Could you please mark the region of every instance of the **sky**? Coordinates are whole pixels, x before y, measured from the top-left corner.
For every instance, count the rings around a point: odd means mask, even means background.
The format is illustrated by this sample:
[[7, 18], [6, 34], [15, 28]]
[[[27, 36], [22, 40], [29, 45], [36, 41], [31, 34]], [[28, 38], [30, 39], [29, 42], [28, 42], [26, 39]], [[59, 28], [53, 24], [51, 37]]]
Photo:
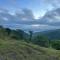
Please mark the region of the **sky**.
[[[32, 10], [34, 15], [36, 19], [37, 18], [43, 16], [46, 13], [47, 10], [51, 10], [53, 7], [51, 4], [50, 5], [48, 1], [46, 2], [45, 0], [0, 0], [0, 7], [6, 8], [6, 9], [9, 9], [12, 12], [17, 9], [18, 10], [18, 9], [23, 9], [23, 8], [26, 8]], [[48, 2], [48, 3], [47, 3]]]
[[7, 8], [8, 9], [12, 12], [17, 9], [18, 10], [19, 9], [28, 8], [26, 9], [31, 9], [32, 10], [35, 17], [36, 18], [38, 18], [42, 16], [48, 11], [54, 9], [54, 6], [56, 8], [59, 4], [60, 1], [58, 0], [0, 0], [0, 7]]
[[13, 28], [13, 27], [16, 28], [20, 28], [26, 30], [34, 30], [39, 31], [37, 30], [41, 31], [45, 30], [54, 29], [60, 28], [60, 14], [59, 16], [60, 12], [60, 8], [59, 10], [60, 6], [60, 0], [0, 0], [0, 26], [2, 23], [2, 25]]

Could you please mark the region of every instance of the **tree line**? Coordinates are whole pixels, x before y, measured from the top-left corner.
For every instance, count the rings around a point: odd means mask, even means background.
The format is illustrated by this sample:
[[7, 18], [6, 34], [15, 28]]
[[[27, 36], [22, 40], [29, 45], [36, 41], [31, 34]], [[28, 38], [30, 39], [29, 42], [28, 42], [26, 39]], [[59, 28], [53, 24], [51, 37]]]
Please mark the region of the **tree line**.
[[5, 28], [1, 26], [0, 27], [0, 39], [10, 38], [11, 39], [19, 40], [23, 40], [27, 42], [28, 44], [29, 42], [43, 47], [52, 48], [59, 50], [60, 50], [60, 40], [49, 40], [47, 36], [40, 35], [34, 36], [33, 35], [33, 31], [27, 31], [30, 33], [27, 33], [20, 29], [13, 30], [9, 28]]

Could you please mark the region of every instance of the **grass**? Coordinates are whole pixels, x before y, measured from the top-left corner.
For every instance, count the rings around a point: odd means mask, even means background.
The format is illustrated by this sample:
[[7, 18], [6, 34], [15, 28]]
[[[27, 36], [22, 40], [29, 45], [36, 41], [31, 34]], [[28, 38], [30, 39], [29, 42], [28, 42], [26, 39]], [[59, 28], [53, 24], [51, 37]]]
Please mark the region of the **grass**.
[[0, 60], [60, 60], [60, 51], [52, 49], [53, 48], [47, 48], [41, 47], [37, 45], [35, 45], [31, 43], [27, 43], [23, 41], [12, 40], [8, 39], [10, 40], [5, 39], [5, 40], [0, 39]]

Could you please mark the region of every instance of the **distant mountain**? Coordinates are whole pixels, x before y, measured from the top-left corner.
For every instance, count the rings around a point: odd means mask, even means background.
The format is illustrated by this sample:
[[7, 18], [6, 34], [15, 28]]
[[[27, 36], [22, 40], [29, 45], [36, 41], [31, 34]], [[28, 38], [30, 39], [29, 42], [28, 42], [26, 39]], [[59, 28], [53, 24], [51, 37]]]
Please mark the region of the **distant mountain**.
[[47, 38], [52, 39], [54, 40], [59, 39], [60, 41], [60, 29], [55, 29], [57, 30], [52, 30], [40, 32], [37, 32], [33, 35], [37, 36], [38, 35], [49, 37]]

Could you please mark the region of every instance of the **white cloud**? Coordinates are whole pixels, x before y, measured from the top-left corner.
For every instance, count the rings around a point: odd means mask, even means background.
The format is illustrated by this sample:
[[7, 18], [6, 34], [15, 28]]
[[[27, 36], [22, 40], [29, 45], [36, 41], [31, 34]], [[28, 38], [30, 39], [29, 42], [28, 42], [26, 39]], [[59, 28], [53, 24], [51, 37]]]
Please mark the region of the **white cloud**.
[[39, 27], [41, 25], [38, 24], [34, 24], [36, 25], [32, 25], [32, 27]]
[[7, 17], [3, 17], [2, 16], [3, 20], [8, 21], [8, 18]]

